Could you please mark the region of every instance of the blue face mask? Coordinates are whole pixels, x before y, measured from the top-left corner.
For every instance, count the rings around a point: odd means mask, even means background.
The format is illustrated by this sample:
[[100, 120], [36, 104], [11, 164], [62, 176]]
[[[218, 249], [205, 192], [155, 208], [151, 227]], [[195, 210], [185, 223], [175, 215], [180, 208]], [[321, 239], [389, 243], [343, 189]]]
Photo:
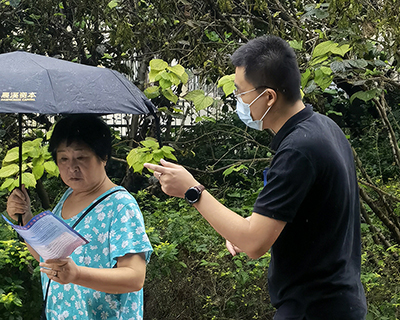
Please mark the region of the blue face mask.
[[245, 125], [251, 128], [261, 131], [263, 130], [263, 121], [262, 121], [270, 109], [272, 107], [269, 107], [260, 120], [253, 120], [252, 116], [251, 115], [250, 106], [263, 94], [264, 94], [267, 89], [265, 89], [262, 93], [253, 100], [250, 104], [244, 103], [241, 97], [237, 95], [237, 102], [236, 111], [239, 117]]

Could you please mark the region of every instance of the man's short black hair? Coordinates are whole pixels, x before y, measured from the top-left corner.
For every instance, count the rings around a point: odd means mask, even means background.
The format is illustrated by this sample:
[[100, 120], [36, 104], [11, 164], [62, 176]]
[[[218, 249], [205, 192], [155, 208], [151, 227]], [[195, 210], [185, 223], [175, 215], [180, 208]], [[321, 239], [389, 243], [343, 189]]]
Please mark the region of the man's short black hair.
[[111, 156], [112, 141], [110, 129], [106, 123], [99, 117], [95, 115], [85, 114], [73, 114], [60, 119], [56, 124], [49, 142], [49, 151], [52, 155], [54, 161], [57, 163], [57, 149], [61, 143], [65, 142], [67, 146], [74, 142], [83, 143], [90, 147], [99, 158], [105, 161], [109, 160]]
[[301, 99], [300, 89], [301, 81], [301, 77], [296, 56], [294, 51], [287, 42], [280, 38], [275, 36], [263, 36], [250, 41], [236, 50], [231, 57], [232, 64], [236, 67], [244, 67], [246, 80], [256, 88], [262, 89], [268, 87], [275, 89], [283, 95], [288, 102], [294, 102]]

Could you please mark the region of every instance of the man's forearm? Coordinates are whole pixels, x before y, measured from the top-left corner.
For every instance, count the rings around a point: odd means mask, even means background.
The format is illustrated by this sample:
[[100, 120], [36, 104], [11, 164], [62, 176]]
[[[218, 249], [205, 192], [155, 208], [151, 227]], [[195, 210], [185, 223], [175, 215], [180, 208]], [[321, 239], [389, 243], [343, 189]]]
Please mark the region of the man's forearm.
[[253, 213], [251, 220], [244, 218], [226, 207], [215, 199], [209, 192], [203, 191], [200, 200], [193, 205], [200, 213], [220, 235], [243, 250], [248, 256], [255, 259], [261, 256], [267, 252], [273, 244], [285, 226], [286, 222], [273, 219], [268, 217]]

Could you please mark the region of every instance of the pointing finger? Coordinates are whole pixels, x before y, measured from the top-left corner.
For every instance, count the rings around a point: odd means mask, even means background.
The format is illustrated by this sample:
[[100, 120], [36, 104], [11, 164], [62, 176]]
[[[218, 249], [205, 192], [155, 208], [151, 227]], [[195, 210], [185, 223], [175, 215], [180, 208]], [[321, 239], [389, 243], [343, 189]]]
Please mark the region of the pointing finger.
[[163, 159], [161, 159], [160, 162], [162, 166], [167, 167], [174, 168], [181, 167], [180, 165], [170, 162], [167, 161]]
[[152, 171], [156, 171], [161, 173], [165, 173], [164, 172], [163, 170], [164, 170], [163, 166], [153, 164], [149, 163], [144, 163], [144, 167], [145, 167], [150, 170]]

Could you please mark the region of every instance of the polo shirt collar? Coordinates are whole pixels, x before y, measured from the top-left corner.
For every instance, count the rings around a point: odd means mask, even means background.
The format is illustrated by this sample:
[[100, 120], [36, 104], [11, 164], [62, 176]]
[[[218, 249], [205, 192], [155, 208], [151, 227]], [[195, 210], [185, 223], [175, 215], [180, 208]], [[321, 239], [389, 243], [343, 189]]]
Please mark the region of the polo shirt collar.
[[274, 137], [271, 143], [271, 149], [275, 151], [277, 150], [280, 144], [286, 136], [292, 132], [297, 124], [309, 118], [313, 113], [313, 109], [311, 105], [307, 104], [304, 109], [294, 115], [285, 123]]

